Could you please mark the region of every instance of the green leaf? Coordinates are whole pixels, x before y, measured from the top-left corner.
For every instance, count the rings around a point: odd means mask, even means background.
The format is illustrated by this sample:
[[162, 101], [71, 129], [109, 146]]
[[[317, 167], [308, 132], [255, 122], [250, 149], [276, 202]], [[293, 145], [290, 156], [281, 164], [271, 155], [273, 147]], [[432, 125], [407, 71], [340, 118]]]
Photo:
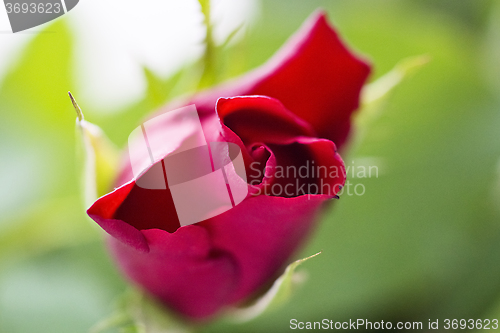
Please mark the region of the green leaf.
[[82, 154], [82, 176], [85, 207], [88, 207], [99, 197], [109, 192], [117, 170], [119, 155], [118, 149], [112, 144], [99, 127], [86, 121], [80, 108], [71, 94], [69, 94], [77, 115], [77, 134], [79, 138]]
[[430, 57], [426, 55], [419, 55], [421, 56], [410, 57], [402, 60], [389, 72], [377, 80], [365, 86], [362, 92], [361, 101], [361, 105], [362, 109], [359, 115], [356, 119], [358, 126], [367, 126], [373, 122], [380, 114], [387, 101], [395, 88], [425, 65], [430, 62]]
[[164, 85], [162, 79], [155, 74], [152, 70], [145, 66], [143, 66], [144, 75], [146, 79], [147, 85], [147, 93], [146, 97], [154, 106], [158, 106], [162, 104], [166, 99], [168, 95], [168, 90], [164, 89]]
[[[146, 79], [147, 85], [146, 97], [145, 98], [148, 108], [153, 109], [157, 108], [163, 105], [167, 100], [172, 98], [176, 92], [177, 89], [181, 89], [182, 93], [186, 93], [191, 90], [193, 90], [192, 83], [194, 81], [186, 72], [186, 68], [181, 68], [172, 75], [165, 79], [159, 76], [146, 66], [143, 66], [143, 71]], [[178, 85], [182, 85], [182, 87], [177, 87]]]
[[296, 268], [306, 261], [319, 255], [321, 252], [302, 259], [297, 260], [287, 266], [283, 274], [277, 279], [266, 293], [249, 306], [242, 308], [238, 308], [231, 310], [228, 314], [232, 321], [239, 322], [246, 322], [254, 319], [266, 312], [274, 309], [280, 306], [289, 300], [297, 284], [304, 281], [303, 275], [295, 272]]
[[[71, 33], [63, 18], [54, 23], [49, 25], [31, 40], [17, 57], [15, 63], [9, 67], [9, 71], [0, 84], [0, 140], [9, 145], [2, 145], [15, 155], [24, 156], [39, 154], [38, 162], [23, 166], [30, 169], [25, 173], [40, 181], [31, 183], [29, 192], [16, 185], [14, 191], [22, 190], [25, 194], [39, 189], [44, 194], [39, 197], [57, 196], [62, 192], [70, 193], [74, 184], [75, 174], [73, 162], [60, 157], [70, 155], [75, 150], [73, 141], [74, 131], [71, 127], [71, 121], [64, 112], [68, 104], [64, 94], [72, 84], [71, 75], [71, 60], [73, 52], [73, 45]], [[27, 201], [23, 199], [23, 204], [26, 205]], [[5, 154], [0, 159], [6, 159]], [[11, 157], [10, 161], [16, 159]]]
[[124, 313], [116, 313], [106, 318], [99, 322], [90, 329], [89, 333], [119, 332], [126, 330], [126, 332], [134, 333], [138, 333], [140, 332], [133, 322], [132, 318], [128, 314]]
[[[0, 174], [4, 174], [3, 187], [0, 191], [0, 203], [5, 197], [11, 198], [9, 204], [0, 208], [0, 259], [24, 258], [39, 255], [55, 249], [72, 246], [95, 239], [96, 233], [88, 224], [82, 208], [78, 191], [74, 154], [75, 147], [73, 121], [67, 114], [68, 102], [65, 93], [72, 84], [72, 58], [74, 47], [73, 36], [63, 17], [47, 25], [31, 39], [19, 54], [0, 84], [0, 161], [8, 163], [0, 163]], [[14, 174], [12, 170], [21, 170]], [[6, 185], [5, 179], [10, 180]]]
[[237, 33], [241, 31], [244, 26], [244, 23], [242, 23], [232, 31], [231, 32], [221, 44], [217, 46], [218, 51], [219, 50], [222, 50], [226, 48], [231, 42], [237, 34]]
[[355, 119], [357, 132], [350, 147], [351, 153], [355, 152], [357, 147], [359, 147], [365, 136], [368, 129], [381, 115], [389, 100], [395, 88], [430, 61], [430, 57], [426, 55], [420, 55], [403, 59], [390, 71], [375, 81], [365, 86], [362, 91], [361, 96], [361, 107]]

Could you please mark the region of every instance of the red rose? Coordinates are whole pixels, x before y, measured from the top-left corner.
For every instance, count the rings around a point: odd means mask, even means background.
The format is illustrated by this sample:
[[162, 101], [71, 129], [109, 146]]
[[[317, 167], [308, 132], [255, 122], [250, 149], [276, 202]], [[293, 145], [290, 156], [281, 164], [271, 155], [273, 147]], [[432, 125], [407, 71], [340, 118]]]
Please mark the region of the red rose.
[[[126, 275], [179, 313], [194, 318], [202, 318], [212, 315], [223, 308], [243, 300], [263, 286], [278, 273], [312, 228], [320, 206], [336, 195], [345, 180], [344, 165], [335, 148], [344, 144], [349, 133], [351, 113], [358, 107], [360, 91], [370, 71], [369, 66], [347, 50], [327, 21], [325, 13], [316, 13], [303, 26], [268, 63], [242, 77], [200, 94], [182, 104], [195, 104], [208, 142], [221, 141], [236, 143], [241, 149], [246, 168], [249, 194], [240, 204], [222, 214], [195, 224], [181, 227], [169, 191], [145, 189], [137, 186], [130, 164], [124, 165], [114, 191], [98, 199], [88, 210], [89, 216], [111, 235], [110, 242], [113, 254]], [[149, 140], [167, 140], [176, 123], [166, 123], [156, 127]], [[286, 170], [297, 170], [302, 167], [315, 174], [302, 175], [286, 174]]]

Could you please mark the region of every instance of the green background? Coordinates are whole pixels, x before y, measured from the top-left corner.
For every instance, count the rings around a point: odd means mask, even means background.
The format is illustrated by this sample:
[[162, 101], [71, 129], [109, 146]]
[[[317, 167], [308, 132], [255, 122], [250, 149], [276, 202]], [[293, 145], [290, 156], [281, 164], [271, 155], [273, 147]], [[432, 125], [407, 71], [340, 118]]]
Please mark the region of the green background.
[[[330, 19], [351, 47], [370, 58], [375, 67], [372, 80], [389, 71], [400, 59], [426, 53], [433, 60], [397, 88], [382, 114], [368, 129], [360, 145], [342, 154], [346, 162], [368, 157], [381, 162], [379, 178], [353, 179], [364, 184], [367, 192], [362, 196], [344, 196], [330, 208], [313, 236], [298, 256], [303, 257], [322, 250], [322, 254], [299, 267], [309, 277], [287, 304], [246, 324], [235, 325], [224, 319], [205, 326], [205, 332], [280, 332], [289, 330], [289, 320], [312, 321], [327, 318], [337, 321], [361, 318], [377, 321], [418, 321], [500, 317], [500, 23], [500, 2], [477, 0], [361, 0], [327, 1], [274, 0], [261, 2], [262, 15], [245, 40], [220, 54], [220, 80], [259, 65], [269, 58], [314, 9], [321, 6], [328, 11]], [[75, 143], [75, 117], [67, 94], [79, 79], [73, 75], [74, 47], [73, 35], [64, 18], [47, 27], [52, 33], [41, 33], [32, 40], [6, 76], [0, 79], [0, 298], [0, 332], [84, 332], [113, 311], [114, 302], [127, 286], [107, 254], [102, 233], [85, 214], [81, 198]], [[150, 88], [144, 99], [117, 113], [85, 109], [86, 100], [79, 100], [87, 119], [101, 126], [117, 146], [123, 147], [130, 131], [172, 91], [173, 96], [191, 88], [189, 82], [173, 87], [173, 80], [158, 78], [148, 71]]]

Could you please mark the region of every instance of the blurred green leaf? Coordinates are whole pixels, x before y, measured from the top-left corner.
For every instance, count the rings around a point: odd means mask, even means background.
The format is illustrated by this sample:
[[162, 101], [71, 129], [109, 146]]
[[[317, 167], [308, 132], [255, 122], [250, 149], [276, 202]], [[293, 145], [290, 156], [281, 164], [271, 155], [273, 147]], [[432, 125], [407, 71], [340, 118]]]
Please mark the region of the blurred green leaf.
[[[6, 212], [2, 212], [0, 240], [0, 258], [5, 259], [37, 255], [64, 246], [73, 246], [97, 237], [86, 217], [78, 195], [79, 187], [76, 174], [74, 122], [74, 113], [65, 93], [72, 84], [71, 68], [73, 51], [72, 35], [63, 18], [49, 25], [36, 35], [26, 46], [3, 80], [0, 86], [0, 138], [4, 144], [1, 151], [0, 173], [11, 183], [8, 187], [0, 187], [0, 198], [7, 196], [14, 199]], [[22, 170], [21, 174], [11, 173], [12, 168]], [[17, 161], [29, 161], [21, 163]]]
[[421, 55], [408, 58], [401, 60], [391, 71], [379, 78], [374, 82], [368, 84], [363, 88], [361, 98], [361, 109], [358, 113], [356, 120], [358, 126], [364, 127], [368, 126], [379, 116], [381, 111], [394, 89], [406, 79], [410, 77], [423, 66], [430, 62], [430, 57], [427, 55]]
[[481, 62], [483, 73], [489, 81], [495, 94], [499, 97], [500, 87], [500, 63], [498, 60], [500, 57], [500, 2], [496, 1], [492, 9], [490, 10], [488, 24], [484, 40], [484, 44], [482, 47], [484, 61]]
[[90, 329], [88, 333], [122, 332], [126, 331], [132, 333], [141, 333], [141, 331], [134, 323], [132, 318], [128, 314], [124, 313], [117, 313], [99, 322]]
[[[31, 40], [3, 80], [0, 86], [0, 109], [1, 125], [0, 136], [3, 142], [9, 142], [9, 148], [16, 154], [32, 154], [31, 149], [41, 152], [43, 156], [38, 163], [29, 166], [30, 172], [44, 182], [39, 185], [43, 187], [44, 196], [73, 192], [75, 183], [75, 164], [73, 159], [61, 158], [59, 156], [69, 156], [74, 149], [74, 121], [69, 111], [73, 112], [65, 96], [68, 89], [72, 85], [71, 64], [73, 49], [70, 32], [63, 19], [48, 26]], [[34, 188], [28, 189], [15, 188], [16, 191], [30, 192]]]
[[[188, 81], [195, 81], [188, 77], [187, 69], [182, 68], [170, 76], [166, 79], [161, 78], [151, 70], [145, 66], [143, 68], [147, 83], [147, 90], [145, 99], [150, 106], [151, 110], [153, 110], [165, 104], [167, 100], [172, 98], [176, 95], [176, 90], [181, 89], [181, 93], [187, 93], [193, 90], [194, 88], [193, 84]], [[179, 85], [183, 87], [176, 87]]]
[[500, 213], [500, 161], [499, 159], [497, 166], [497, 173], [495, 178], [496, 178], [493, 183], [492, 193], [492, 197], [493, 203], [496, 208]]
[[238, 33], [243, 29], [244, 25], [245, 24], [241, 24], [232, 31], [230, 33], [226, 38], [221, 44], [217, 46], [217, 48], [219, 51], [220, 52], [222, 51], [229, 46], [229, 45], [233, 40]]
[[266, 312], [271, 311], [276, 308], [289, 301], [293, 291], [298, 283], [303, 282], [303, 277], [295, 271], [297, 267], [306, 261], [319, 255], [321, 252], [302, 259], [297, 260], [287, 266], [283, 274], [278, 278], [275, 281], [269, 290], [265, 294], [260, 297], [251, 305], [244, 307], [234, 309], [228, 313], [229, 320], [239, 323], [253, 320]]
[[5, 228], [0, 234], [0, 261], [5, 260], [22, 259], [28, 257], [38, 256], [45, 253], [59, 248], [70, 247], [83, 243], [95, 240], [96, 238], [100, 239], [99, 232], [95, 229], [90, 227], [90, 222], [81, 219], [83, 213], [80, 201], [77, 195], [71, 197], [42, 201], [38, 205], [34, 205], [26, 208], [24, 213], [16, 218], [10, 226]]
[[155, 73], [145, 66], [143, 66], [143, 71], [146, 78], [147, 86], [147, 95], [146, 97], [151, 103], [155, 108], [163, 104], [166, 100], [168, 96], [169, 92], [161, 78], [156, 75]]
[[216, 54], [216, 45], [213, 38], [213, 24], [211, 20], [211, 9], [210, 0], [197, 0], [200, 4], [202, 13], [204, 18], [204, 23], [206, 30], [204, 44], [205, 42], [205, 49], [204, 54], [202, 59], [203, 69], [198, 88], [201, 89], [209, 87], [213, 85], [217, 81]]
[[382, 113], [395, 89], [424, 66], [429, 63], [430, 59], [429, 55], [421, 55], [407, 58], [399, 61], [393, 69], [375, 81], [364, 86], [361, 95], [361, 105], [354, 119], [357, 131], [356, 135], [352, 140], [354, 141], [350, 145], [350, 151], [355, 152], [357, 147], [361, 144], [368, 130]]
[[0, 271], [0, 332], [5, 333], [42, 332], [59, 333], [86, 333], [94, 323], [112, 310], [111, 305], [117, 294], [125, 290], [125, 282], [118, 274], [108, 256], [102, 240], [90, 242], [47, 252], [43, 251], [34, 256], [26, 257], [21, 260], [10, 259], [1, 263], [2, 267]]

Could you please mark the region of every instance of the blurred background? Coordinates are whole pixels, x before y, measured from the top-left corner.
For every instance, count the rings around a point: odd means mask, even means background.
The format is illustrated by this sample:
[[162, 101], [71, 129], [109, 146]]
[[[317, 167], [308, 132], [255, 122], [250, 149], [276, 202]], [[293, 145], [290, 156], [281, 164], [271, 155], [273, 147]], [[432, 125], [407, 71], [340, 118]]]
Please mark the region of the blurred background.
[[[202, 332], [288, 332], [290, 318], [305, 321], [364, 319], [375, 321], [418, 321], [500, 317], [500, 1], [488, 0], [263, 0], [213, 1], [213, 20], [215, 27], [217, 82], [254, 68], [270, 57], [316, 8], [322, 7], [350, 47], [369, 58], [375, 67], [372, 81], [389, 71], [401, 59], [426, 53], [432, 61], [395, 89], [381, 116], [371, 124], [359, 145], [342, 153], [347, 166], [374, 160], [379, 168], [378, 177], [351, 180], [365, 186], [364, 196], [345, 196], [328, 209], [318, 229], [298, 256], [303, 257], [323, 250], [323, 254], [300, 267], [309, 277], [286, 305], [240, 326], [223, 319], [205, 326]], [[23, 33], [0, 32], [0, 333], [35, 332], [87, 332], [90, 327], [113, 312], [115, 300], [128, 288], [106, 252], [103, 233], [86, 215], [82, 201], [75, 135], [75, 114], [66, 92], [71, 89], [88, 120], [102, 127], [117, 147], [123, 147], [131, 130], [148, 113], [175, 96], [195, 90], [199, 77], [205, 30], [197, 1], [143, 1], [139, 2], [83, 0], [65, 17]]]

